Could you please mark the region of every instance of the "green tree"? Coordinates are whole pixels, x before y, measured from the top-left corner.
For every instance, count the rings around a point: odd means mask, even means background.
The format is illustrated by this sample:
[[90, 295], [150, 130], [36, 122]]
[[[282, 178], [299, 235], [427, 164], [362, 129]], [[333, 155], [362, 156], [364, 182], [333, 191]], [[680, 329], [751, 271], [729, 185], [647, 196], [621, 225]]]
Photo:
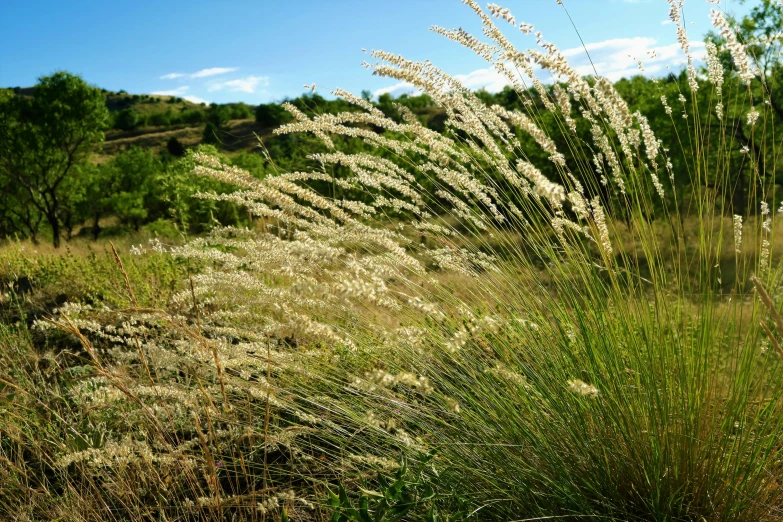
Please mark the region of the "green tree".
[[[197, 193], [227, 193], [237, 189], [233, 185], [219, 182], [211, 178], [197, 175], [192, 172], [196, 164], [191, 153], [187, 153], [185, 156], [167, 165], [167, 169], [159, 171], [150, 185], [156, 189], [149, 192], [148, 201], [145, 205], [148, 211], [147, 220], [152, 221], [162, 219], [174, 222], [179, 231], [198, 234], [208, 230], [217, 225], [237, 225], [245, 219], [246, 213], [232, 201], [216, 201], [212, 199], [196, 197]], [[201, 145], [196, 148], [196, 152], [201, 152], [218, 158], [226, 164], [232, 163], [226, 157], [222, 156], [213, 145]], [[245, 163], [253, 162], [253, 159], [245, 158]]]
[[205, 116], [206, 124], [203, 134], [202, 141], [208, 144], [216, 144], [220, 143], [221, 139], [222, 130], [225, 124], [230, 120], [231, 110], [227, 105], [222, 105], [212, 104], [206, 112]]
[[104, 96], [100, 89], [89, 85], [78, 76], [65, 72], [58, 73], [40, 78], [32, 96], [13, 95], [0, 100], [0, 188], [4, 195], [32, 206], [51, 227], [53, 246], [59, 247], [63, 220], [70, 212], [73, 201], [67, 194], [74, 189], [79, 171], [78, 166], [84, 163], [97, 145], [102, 142], [109, 118]]
[[141, 122], [138, 113], [132, 108], [125, 108], [117, 113], [114, 119], [114, 128], [122, 130], [131, 130], [137, 128]]
[[184, 156], [185, 152], [185, 148], [182, 144], [177, 138], [172, 136], [167, 142], [167, 145], [166, 145], [168, 153], [176, 157], [180, 157]]
[[152, 188], [158, 176], [163, 170], [163, 166], [150, 149], [143, 149], [135, 146], [116, 155], [108, 162], [98, 165], [86, 165], [82, 167], [83, 191], [84, 195], [79, 206], [80, 216], [91, 221], [92, 236], [97, 239], [101, 231], [100, 219], [108, 215], [115, 215], [122, 225], [138, 230], [148, 217]]
[[256, 107], [255, 112], [256, 123], [262, 127], [271, 127], [275, 128], [289, 122], [294, 118], [279, 104], [261, 104]]

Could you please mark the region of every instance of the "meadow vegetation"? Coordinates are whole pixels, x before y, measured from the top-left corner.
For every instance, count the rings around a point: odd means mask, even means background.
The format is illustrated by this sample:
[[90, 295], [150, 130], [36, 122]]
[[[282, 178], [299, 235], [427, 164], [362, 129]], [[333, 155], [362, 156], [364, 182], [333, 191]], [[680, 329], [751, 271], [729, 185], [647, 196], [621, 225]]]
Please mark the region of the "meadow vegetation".
[[[783, 517], [783, 336], [779, 183], [780, 40], [781, 6], [763, 0], [740, 22], [715, 9], [704, 68], [694, 61], [679, 0], [668, 0], [670, 18], [688, 62], [681, 74], [658, 79], [639, 76], [617, 82], [576, 73], [559, 50], [505, 8], [463, 0], [482, 22], [483, 37], [436, 27], [432, 29], [487, 60], [511, 85], [500, 93], [472, 92], [434, 65], [375, 50], [366, 66], [375, 74], [411, 83], [424, 94], [397, 100], [359, 96], [337, 89], [331, 101], [312, 94], [282, 105], [255, 108], [259, 125], [276, 128], [255, 156], [224, 150], [220, 141], [171, 158], [132, 148], [96, 165], [79, 149], [67, 174], [84, 188], [61, 193], [96, 238], [107, 217], [134, 234], [109, 245], [82, 238], [58, 249], [10, 240], [0, 252], [0, 510], [16, 520], [323, 520], [340, 521], [451, 520], [773, 521]], [[9, 186], [46, 152], [32, 120], [12, 119], [27, 104], [43, 103], [6, 97], [10, 124], [0, 143], [29, 148], [0, 165], [0, 180]], [[29, 189], [0, 211], [3, 234], [38, 239], [20, 213], [39, 197]], [[67, 202], [49, 219], [44, 189], [38, 214], [56, 233]], [[514, 47], [502, 30], [523, 32], [531, 49]], [[106, 108], [91, 94], [89, 106], [104, 120]], [[85, 83], [62, 74], [41, 81]], [[225, 119], [204, 127], [216, 136]], [[534, 66], [553, 76], [548, 84]]]

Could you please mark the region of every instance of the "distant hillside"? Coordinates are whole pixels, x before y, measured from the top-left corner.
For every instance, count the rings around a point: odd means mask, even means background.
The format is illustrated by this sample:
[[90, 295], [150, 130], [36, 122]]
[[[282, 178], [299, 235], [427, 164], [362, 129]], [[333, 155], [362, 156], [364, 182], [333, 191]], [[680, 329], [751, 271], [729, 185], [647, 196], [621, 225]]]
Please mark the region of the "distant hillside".
[[130, 94], [124, 91], [114, 92], [103, 90], [107, 97], [107, 107], [111, 112], [120, 111], [127, 108], [132, 108], [140, 114], [146, 114], [163, 113], [170, 109], [174, 111], [195, 110], [204, 110], [207, 105], [203, 103], [199, 104], [193, 103], [182, 98], [164, 95]]
[[[272, 132], [274, 128], [287, 121], [287, 114], [277, 103], [255, 106], [242, 103], [220, 104], [197, 104], [180, 97], [149, 94], [132, 94], [122, 90], [115, 92], [103, 89], [111, 119], [110, 128], [106, 130], [104, 145], [94, 160], [101, 162], [116, 154], [133, 146], [149, 149], [156, 153], [164, 152], [172, 141], [185, 148], [191, 148], [207, 140], [229, 155], [257, 149], [259, 138], [265, 143], [275, 138]], [[387, 114], [397, 114], [393, 106], [395, 102], [407, 106], [425, 126], [441, 131], [445, 120], [445, 112], [425, 96], [409, 97], [405, 95], [393, 100], [389, 95], [382, 95], [378, 101], [377, 106]], [[352, 109], [344, 100], [328, 100], [317, 94], [307, 94], [290, 101], [306, 114], [334, 113]], [[31, 97], [34, 87], [16, 88], [0, 89]], [[264, 116], [257, 118], [259, 109]]]

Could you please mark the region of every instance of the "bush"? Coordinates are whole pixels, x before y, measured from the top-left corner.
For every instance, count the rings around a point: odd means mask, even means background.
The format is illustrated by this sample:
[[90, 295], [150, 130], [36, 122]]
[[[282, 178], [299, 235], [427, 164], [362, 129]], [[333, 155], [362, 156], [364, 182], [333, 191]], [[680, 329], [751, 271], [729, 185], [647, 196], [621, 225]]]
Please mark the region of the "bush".
[[173, 222], [163, 219], [157, 219], [157, 220], [147, 224], [143, 228], [143, 230], [149, 233], [154, 237], [165, 238], [163, 239], [173, 240], [182, 238], [182, 233]]
[[195, 110], [185, 110], [180, 113], [179, 118], [182, 122], [193, 125], [202, 123], [204, 120], [204, 115], [203, 111]]
[[176, 137], [171, 137], [167, 142], [167, 150], [171, 155], [176, 157], [180, 157], [184, 156], [185, 152], [185, 147], [181, 143]]
[[132, 130], [138, 127], [142, 122], [137, 112], [132, 108], [126, 108], [115, 114], [113, 127], [122, 130]]
[[168, 126], [172, 124], [173, 113], [170, 111], [162, 113], [154, 113], [147, 116], [147, 124], [153, 126]]
[[292, 117], [281, 105], [275, 104], [261, 104], [255, 108], [255, 119], [258, 124], [263, 127], [270, 127], [275, 128], [292, 121]]

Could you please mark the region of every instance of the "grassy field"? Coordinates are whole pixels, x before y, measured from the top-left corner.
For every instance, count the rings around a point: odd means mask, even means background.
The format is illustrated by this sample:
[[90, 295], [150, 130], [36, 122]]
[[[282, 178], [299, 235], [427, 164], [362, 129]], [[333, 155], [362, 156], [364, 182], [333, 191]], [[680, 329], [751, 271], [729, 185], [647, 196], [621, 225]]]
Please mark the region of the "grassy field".
[[[194, 173], [238, 188], [234, 192], [196, 195], [241, 204], [252, 218], [249, 228], [213, 227], [210, 233], [171, 244], [139, 235], [117, 243], [70, 243], [65, 252], [17, 242], [0, 247], [0, 511], [15, 520], [218, 521], [251, 520], [355, 521], [580, 520], [684, 522], [773, 521], [783, 517], [783, 316], [783, 246], [774, 172], [775, 136], [740, 152], [727, 145], [731, 115], [754, 132], [773, 116], [744, 53], [726, 22], [715, 16], [734, 69], [724, 71], [715, 51], [710, 51], [706, 76], [686, 69], [680, 103], [688, 108], [686, 184], [675, 184], [669, 153], [641, 113], [632, 113], [612, 82], [580, 76], [555, 48], [539, 41], [542, 51], [513, 51], [493, 20], [517, 24], [508, 11], [467, 2], [484, 23], [486, 45], [460, 31], [438, 31], [490, 60], [516, 89], [522, 110], [489, 107], [444, 71], [373, 50], [374, 73], [410, 83], [431, 95], [450, 132], [435, 132], [401, 106], [396, 120], [362, 98], [337, 90], [356, 110], [338, 114], [308, 115], [288, 104], [293, 121], [274, 131], [275, 135], [310, 133], [325, 146], [308, 171], [276, 171], [262, 178], [202, 153], [193, 153]], [[533, 78], [532, 62], [564, 79], [558, 87], [525, 89], [504, 60]], [[251, 138], [251, 121], [231, 124], [238, 149]], [[521, 129], [541, 150], [540, 161], [525, 152], [515, 131]], [[335, 135], [362, 141], [369, 149], [336, 150]], [[545, 161], [558, 175], [550, 180], [538, 169]], [[564, 137], [568, 161], [552, 137]], [[676, 5], [670, 20], [684, 31]]]

